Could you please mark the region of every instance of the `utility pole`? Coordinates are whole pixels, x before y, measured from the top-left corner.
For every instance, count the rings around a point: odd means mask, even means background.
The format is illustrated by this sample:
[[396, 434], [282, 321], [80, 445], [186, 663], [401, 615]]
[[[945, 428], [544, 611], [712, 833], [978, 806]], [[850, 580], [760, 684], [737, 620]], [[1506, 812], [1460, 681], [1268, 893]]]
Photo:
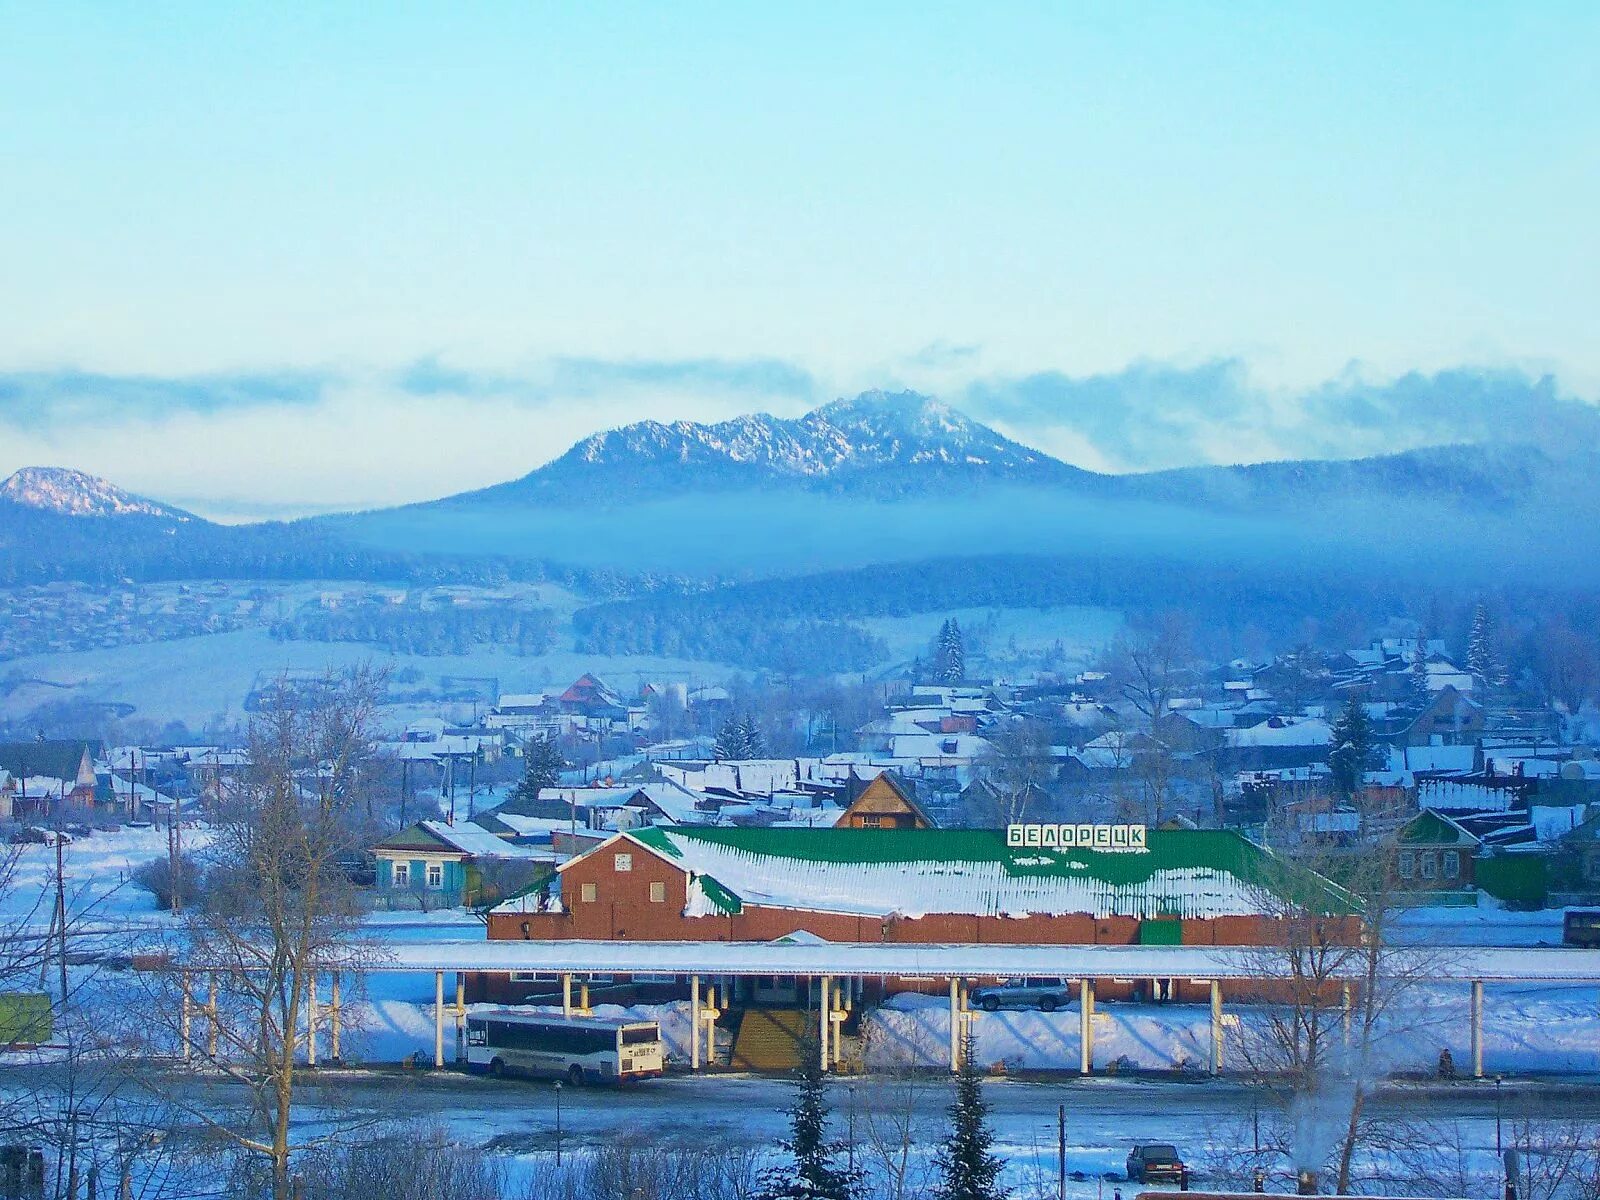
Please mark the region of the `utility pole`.
[[1065, 1200], [1066, 1190], [1066, 1132], [1065, 1107], [1062, 1103], [1058, 1108], [1058, 1177], [1057, 1200]]

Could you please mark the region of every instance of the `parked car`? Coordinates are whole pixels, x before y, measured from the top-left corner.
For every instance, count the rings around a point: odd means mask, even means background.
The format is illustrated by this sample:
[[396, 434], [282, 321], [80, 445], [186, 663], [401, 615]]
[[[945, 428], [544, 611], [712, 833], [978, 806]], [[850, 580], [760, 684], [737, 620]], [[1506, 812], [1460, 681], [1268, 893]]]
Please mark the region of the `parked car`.
[[1005, 1008], [1038, 1009], [1048, 1013], [1067, 1006], [1074, 999], [1072, 985], [1062, 978], [1029, 978], [1003, 981], [999, 986], [974, 989], [971, 994], [971, 1002], [985, 1011], [992, 1012]]
[[1148, 1143], [1134, 1146], [1127, 1157], [1126, 1172], [1128, 1181], [1141, 1183], [1160, 1182], [1182, 1183], [1186, 1169], [1174, 1145], [1163, 1143]]
[[1563, 944], [1587, 948], [1600, 948], [1600, 909], [1571, 909], [1565, 913], [1563, 925]]

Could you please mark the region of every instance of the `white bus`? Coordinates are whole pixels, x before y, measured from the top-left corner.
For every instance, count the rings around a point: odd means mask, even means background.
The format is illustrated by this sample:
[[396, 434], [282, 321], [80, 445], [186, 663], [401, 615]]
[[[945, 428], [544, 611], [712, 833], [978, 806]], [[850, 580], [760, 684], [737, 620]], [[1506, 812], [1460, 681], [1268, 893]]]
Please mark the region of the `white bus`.
[[519, 1075], [563, 1079], [575, 1085], [590, 1083], [612, 1083], [659, 1076], [664, 1068], [664, 1052], [657, 1023], [648, 1022], [533, 1014], [501, 1010], [469, 1015], [467, 1022], [467, 1058], [469, 1069], [484, 1069], [493, 1075]]

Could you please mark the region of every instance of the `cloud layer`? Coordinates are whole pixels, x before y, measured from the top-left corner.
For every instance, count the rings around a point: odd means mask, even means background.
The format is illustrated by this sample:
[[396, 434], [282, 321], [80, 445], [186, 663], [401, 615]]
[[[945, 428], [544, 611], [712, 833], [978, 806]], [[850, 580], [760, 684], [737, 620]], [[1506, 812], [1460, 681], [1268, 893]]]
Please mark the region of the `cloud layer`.
[[514, 369], [476, 370], [429, 357], [386, 371], [288, 370], [167, 378], [64, 371], [0, 372], [0, 475], [27, 464], [72, 466], [106, 476], [125, 487], [223, 519], [247, 519], [408, 502], [474, 488], [528, 472], [595, 430], [646, 418], [714, 420], [761, 409], [790, 416], [845, 391], [878, 383], [936, 384], [944, 399], [1024, 442], [1091, 469], [1122, 471], [1306, 457], [1354, 457], [1457, 442], [1533, 441], [1549, 446], [1600, 443], [1600, 407], [1563, 392], [1554, 379], [1509, 368], [1468, 368], [1374, 380], [1355, 367], [1313, 388], [1296, 390], [1261, 386], [1238, 358], [1189, 365], [1140, 361], [1114, 373], [1074, 375], [1054, 369], [1024, 374], [982, 374], [982, 347], [938, 344], [885, 369], [881, 379], [837, 383], [783, 359], [549, 359]]

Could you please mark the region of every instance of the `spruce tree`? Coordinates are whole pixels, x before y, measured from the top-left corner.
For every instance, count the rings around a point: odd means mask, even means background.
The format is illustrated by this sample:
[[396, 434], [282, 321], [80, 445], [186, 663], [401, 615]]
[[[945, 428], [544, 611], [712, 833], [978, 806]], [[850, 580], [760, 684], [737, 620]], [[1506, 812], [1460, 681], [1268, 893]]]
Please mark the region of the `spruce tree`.
[[934, 649], [934, 676], [936, 681], [945, 684], [958, 684], [965, 679], [966, 671], [964, 641], [958, 624], [952, 617], [942, 623]]
[[935, 1193], [939, 1200], [1004, 1200], [1010, 1190], [1000, 1186], [997, 1179], [1004, 1163], [992, 1152], [993, 1134], [988, 1122], [988, 1108], [982, 1093], [982, 1083], [975, 1061], [973, 1040], [969, 1032], [962, 1038], [960, 1070], [957, 1075], [954, 1101], [948, 1110], [952, 1121], [951, 1135], [937, 1152], [936, 1163], [940, 1178]]
[[714, 750], [714, 757], [719, 761], [743, 761], [759, 756], [761, 748], [761, 733], [752, 716], [747, 715], [743, 717], [729, 717], [720, 728]]
[[1480, 603], [1475, 608], [1469, 635], [1466, 666], [1471, 674], [1486, 684], [1490, 683], [1495, 675], [1492, 646], [1493, 621], [1486, 606]]
[[1408, 685], [1411, 703], [1420, 708], [1425, 708], [1432, 697], [1428, 686], [1427, 658], [1425, 637], [1419, 636], [1413, 655], [1409, 674]]
[[792, 1161], [767, 1168], [762, 1172], [755, 1200], [852, 1200], [858, 1193], [862, 1172], [837, 1167], [835, 1160], [842, 1147], [837, 1143], [828, 1141], [826, 1136], [827, 1108], [824, 1086], [825, 1078], [814, 1045], [799, 1073], [799, 1090], [791, 1113], [792, 1135], [781, 1145]]
[[742, 724], [743, 758], [750, 759], [761, 758], [765, 753], [765, 747], [764, 738], [759, 725], [752, 714], [746, 714]]
[[1374, 744], [1372, 727], [1362, 696], [1353, 693], [1347, 700], [1332, 728], [1329, 762], [1334, 789], [1342, 799], [1350, 799], [1361, 786], [1364, 772], [1369, 768]]
[[537, 803], [542, 789], [560, 785], [560, 772], [568, 766], [552, 737], [542, 736], [528, 741], [524, 748], [524, 772], [503, 808], [510, 813], [531, 813]]

